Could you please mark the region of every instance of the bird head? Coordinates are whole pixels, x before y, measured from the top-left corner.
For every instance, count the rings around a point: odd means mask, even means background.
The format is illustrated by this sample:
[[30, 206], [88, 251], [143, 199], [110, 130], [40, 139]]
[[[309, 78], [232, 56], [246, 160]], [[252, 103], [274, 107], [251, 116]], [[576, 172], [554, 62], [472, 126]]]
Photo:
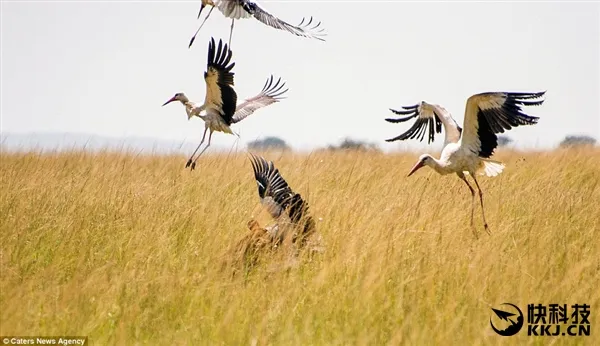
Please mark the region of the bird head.
[[187, 97], [186, 97], [184, 93], [176, 93], [175, 95], [162, 105], [163, 106], [164, 106], [174, 101], [179, 101], [183, 103], [189, 101]]
[[418, 161], [417, 162], [413, 167], [409, 173], [408, 176], [410, 176], [418, 170], [424, 166], [428, 166], [431, 165], [433, 158], [428, 154], [424, 154], [420, 156]]

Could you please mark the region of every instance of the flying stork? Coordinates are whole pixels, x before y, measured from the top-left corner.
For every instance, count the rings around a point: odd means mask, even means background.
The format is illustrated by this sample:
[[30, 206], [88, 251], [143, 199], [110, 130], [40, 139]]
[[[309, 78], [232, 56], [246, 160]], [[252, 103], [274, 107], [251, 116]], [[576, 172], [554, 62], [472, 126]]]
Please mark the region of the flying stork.
[[313, 23], [312, 16], [308, 21], [304, 17], [298, 26], [292, 25], [270, 14], [262, 8], [255, 2], [248, 0], [202, 0], [201, 6], [198, 15], [198, 20], [203, 10], [207, 6], [211, 6], [211, 9], [191, 39], [188, 48], [191, 47], [198, 33], [216, 6], [225, 17], [232, 19], [229, 40], [229, 45], [231, 48], [231, 41], [234, 25], [236, 19], [253, 17], [265, 24], [274, 28], [287, 31], [297, 36], [313, 38], [324, 41], [323, 36], [325, 36], [323, 29], [319, 29], [321, 22]]
[[464, 176], [467, 172], [473, 179], [478, 190], [485, 231], [490, 233], [485, 217], [483, 205], [483, 193], [475, 177], [476, 173], [492, 177], [501, 173], [504, 168], [503, 163], [489, 159], [497, 146], [497, 134], [518, 126], [536, 124], [539, 118], [527, 115], [522, 112], [521, 106], [534, 106], [541, 105], [545, 100], [539, 100], [546, 92], [533, 93], [507, 92], [490, 92], [473, 95], [467, 100], [463, 124], [464, 129], [459, 126], [448, 111], [441, 106], [424, 102], [416, 105], [404, 107], [401, 111], [390, 109], [393, 113], [406, 116], [399, 118], [388, 118], [384, 120], [393, 123], [404, 122], [416, 118], [415, 122], [411, 128], [397, 137], [385, 141], [392, 142], [397, 140], [416, 139], [422, 141], [427, 131], [429, 143], [433, 142], [436, 133], [441, 133], [442, 124], [445, 131], [444, 147], [438, 160], [427, 154], [422, 154], [408, 175], [410, 176], [423, 166], [428, 166], [441, 175], [456, 173], [461, 180], [468, 186], [472, 196], [471, 211], [471, 224], [473, 228], [473, 213], [475, 205], [475, 191]]
[[[277, 226], [268, 230], [271, 234], [269, 235], [275, 245], [280, 244], [292, 232], [291, 243], [298, 243], [302, 246], [306, 240], [315, 230], [315, 224], [312, 218], [308, 213], [308, 204], [302, 199], [301, 195], [292, 191], [288, 184], [280, 174], [278, 170], [271, 161], [267, 161], [261, 157], [250, 153], [250, 158], [253, 169], [256, 182], [261, 203], [267, 210], [273, 219], [277, 220]], [[287, 225], [293, 226], [291, 227], [283, 227]]]
[[[281, 83], [281, 77], [274, 83], [273, 76], [268, 78], [261, 92], [255, 96], [237, 105], [237, 94], [233, 88], [234, 82], [234, 75], [232, 69], [236, 63], [230, 63], [232, 53], [226, 43], [223, 47], [221, 39], [217, 47], [213, 38], [209, 44], [207, 70], [204, 75], [206, 86], [206, 95], [204, 104], [200, 105], [190, 101], [184, 93], [177, 93], [162, 106], [164, 106], [174, 101], [180, 101], [185, 107], [188, 120], [195, 116], [199, 117], [205, 121], [205, 129], [200, 143], [186, 164], [186, 168], [190, 166], [194, 169], [198, 159], [210, 145], [213, 132], [218, 131], [230, 134], [234, 134], [230, 126], [241, 121], [259, 109], [280, 101], [288, 90], [284, 88], [285, 82]], [[204, 142], [206, 133], [210, 129], [208, 143], [194, 161], [194, 156]]]

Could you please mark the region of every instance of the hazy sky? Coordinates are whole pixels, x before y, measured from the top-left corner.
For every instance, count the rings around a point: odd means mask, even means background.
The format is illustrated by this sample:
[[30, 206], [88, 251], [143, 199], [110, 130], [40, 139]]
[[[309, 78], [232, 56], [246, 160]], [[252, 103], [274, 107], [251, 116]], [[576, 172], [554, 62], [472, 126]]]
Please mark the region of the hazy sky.
[[[322, 22], [328, 34], [326, 42], [301, 38], [266, 26], [252, 18], [236, 22], [233, 40], [236, 89], [240, 100], [257, 94], [270, 74], [282, 75], [290, 89], [287, 100], [263, 109], [232, 127], [241, 134], [243, 143], [268, 135], [280, 136], [297, 148], [310, 148], [337, 142], [347, 136], [376, 142], [386, 150], [398, 146], [382, 141], [405, 131], [411, 124], [389, 124], [382, 119], [391, 115], [388, 109], [417, 103], [422, 100], [443, 105], [462, 123], [466, 99], [472, 94], [487, 91], [547, 91], [546, 102], [541, 107], [529, 108], [528, 113], [541, 117], [538, 125], [510, 130], [508, 135], [527, 147], [551, 147], [568, 134], [585, 134], [600, 138], [600, 7], [599, 3], [511, 2], [291, 1], [261, 1], [261, 5], [271, 13], [295, 25], [304, 16], [313, 16]], [[230, 21], [215, 10], [190, 50], [186, 45], [199, 23], [195, 18], [201, 1], [1, 1], [1, 132], [79, 132], [113, 136], [138, 136], [195, 141], [200, 140], [204, 125], [201, 119], [187, 120], [183, 105], [160, 106], [176, 92], [185, 92], [192, 100], [203, 101], [205, 88], [203, 75], [209, 38], [228, 38]], [[215, 146], [231, 146], [237, 137], [216, 132], [212, 139]]]

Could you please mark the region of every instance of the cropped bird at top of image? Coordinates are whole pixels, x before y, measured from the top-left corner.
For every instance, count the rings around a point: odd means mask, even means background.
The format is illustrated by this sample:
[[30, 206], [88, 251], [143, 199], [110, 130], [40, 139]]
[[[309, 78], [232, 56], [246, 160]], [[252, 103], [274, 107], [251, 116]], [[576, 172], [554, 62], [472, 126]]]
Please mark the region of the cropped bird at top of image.
[[[210, 40], [208, 52], [207, 70], [204, 75], [206, 86], [205, 102], [201, 105], [190, 101], [184, 93], [176, 93], [173, 97], [163, 104], [163, 106], [175, 101], [181, 102], [185, 107], [188, 119], [197, 116], [204, 120], [205, 128], [202, 140], [187, 162], [185, 167], [195, 168], [197, 160], [206, 150], [210, 145], [213, 132], [217, 131], [230, 134], [234, 134], [230, 127], [233, 124], [241, 121], [259, 109], [280, 101], [284, 99], [283, 95], [289, 90], [285, 89], [285, 82], [281, 83], [281, 77], [274, 84], [274, 76], [268, 78], [261, 92], [255, 96], [237, 105], [237, 95], [234, 89], [234, 74], [232, 70], [235, 65], [231, 60], [232, 53], [227, 44], [223, 45], [220, 39], [217, 47], [213, 38]], [[204, 142], [206, 133], [210, 129], [208, 143], [194, 161], [194, 156]]]
[[422, 141], [427, 131], [429, 144], [434, 141], [435, 133], [441, 133], [443, 124], [445, 132], [444, 147], [438, 160], [427, 154], [423, 154], [408, 174], [410, 176], [423, 166], [429, 166], [441, 175], [456, 173], [468, 186], [472, 196], [471, 211], [471, 224], [473, 228], [473, 217], [475, 198], [475, 192], [465, 177], [465, 173], [470, 174], [478, 189], [485, 231], [490, 233], [485, 216], [483, 204], [483, 195], [476, 178], [476, 174], [486, 175], [492, 177], [501, 173], [504, 168], [504, 164], [489, 159], [498, 145], [496, 133], [501, 133], [514, 127], [536, 124], [539, 118], [527, 115], [522, 112], [521, 106], [535, 106], [543, 104], [543, 100], [538, 99], [545, 95], [545, 91], [534, 93], [504, 92], [490, 92], [473, 95], [467, 101], [463, 124], [464, 129], [459, 126], [448, 111], [441, 106], [424, 102], [416, 105], [404, 107], [399, 111], [391, 109], [395, 114], [408, 116], [401, 118], [387, 118], [386, 121], [393, 123], [405, 122], [415, 118], [415, 122], [411, 128], [397, 137], [385, 141], [391, 142], [399, 140], [414, 139]]
[[253, 17], [259, 21], [267, 25], [277, 29], [287, 31], [297, 36], [312, 38], [323, 41], [325, 36], [324, 29], [320, 28], [322, 22], [315, 22], [311, 16], [310, 19], [303, 18], [299, 25], [295, 26], [288, 23], [270, 14], [255, 2], [247, 0], [202, 0], [200, 9], [198, 15], [198, 20], [203, 10], [206, 6], [211, 6], [211, 9], [191, 39], [188, 46], [191, 47], [194, 42], [197, 35], [204, 24], [210, 16], [215, 6], [226, 17], [232, 19], [229, 39], [228, 43], [230, 48], [235, 19], [248, 18]]

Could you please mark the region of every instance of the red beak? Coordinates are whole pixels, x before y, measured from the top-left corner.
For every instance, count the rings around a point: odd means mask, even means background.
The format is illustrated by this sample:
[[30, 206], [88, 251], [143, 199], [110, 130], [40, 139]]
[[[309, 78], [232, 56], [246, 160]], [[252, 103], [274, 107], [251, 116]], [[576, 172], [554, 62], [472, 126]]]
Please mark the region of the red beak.
[[424, 166], [423, 162], [421, 161], [420, 161], [412, 168], [407, 177], [411, 176], [411, 175], [419, 169]]
[[164, 106], [170, 103], [171, 102], [175, 101], [176, 99], [176, 98], [174, 95], [173, 97], [163, 104], [162, 106]]

